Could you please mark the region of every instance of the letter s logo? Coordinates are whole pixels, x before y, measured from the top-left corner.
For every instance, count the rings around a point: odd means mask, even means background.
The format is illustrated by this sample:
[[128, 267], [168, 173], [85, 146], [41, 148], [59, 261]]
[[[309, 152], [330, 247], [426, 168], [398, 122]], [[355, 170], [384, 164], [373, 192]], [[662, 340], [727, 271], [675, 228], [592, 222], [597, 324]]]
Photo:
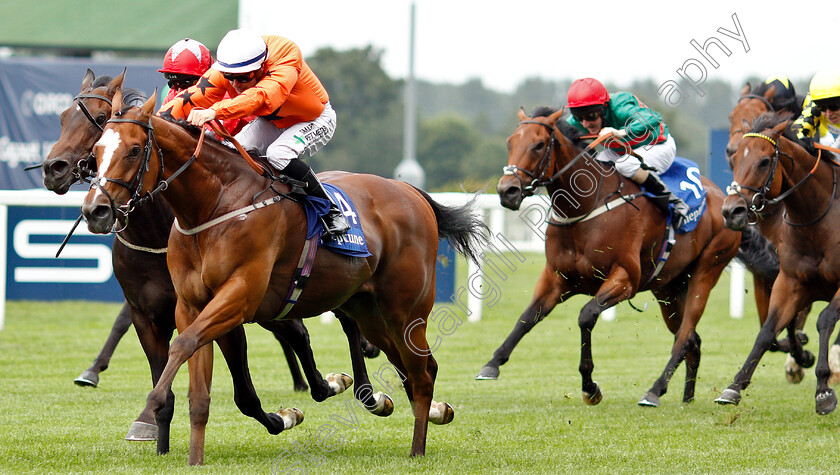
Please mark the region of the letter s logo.
[[[103, 283], [108, 281], [113, 274], [110, 248], [104, 244], [84, 243], [86, 244], [67, 244], [62, 252], [60, 259], [87, 259], [96, 261], [96, 267], [25, 267], [19, 266], [14, 269], [14, 281], [19, 282], [83, 283]], [[72, 229], [73, 221], [67, 220], [21, 220], [15, 227], [13, 233], [13, 249], [21, 258], [32, 259], [55, 259], [59, 244], [55, 243], [31, 243], [31, 235], [43, 235], [64, 236]], [[75, 234], [80, 235], [94, 235], [82, 227], [78, 227]]]

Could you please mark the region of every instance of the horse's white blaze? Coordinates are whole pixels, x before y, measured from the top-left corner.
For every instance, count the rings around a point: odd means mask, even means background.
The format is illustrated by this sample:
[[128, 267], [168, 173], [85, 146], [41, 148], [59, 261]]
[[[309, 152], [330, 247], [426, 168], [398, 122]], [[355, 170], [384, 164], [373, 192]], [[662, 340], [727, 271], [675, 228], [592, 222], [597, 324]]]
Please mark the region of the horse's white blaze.
[[[118, 132], [108, 128], [94, 146], [100, 146], [104, 148], [102, 156], [102, 163], [99, 167], [98, 177], [99, 187], [104, 186], [106, 182], [105, 175], [108, 170], [115, 151], [121, 142], [121, 138]], [[94, 194], [94, 199], [98, 197], [98, 195], [102, 193], [101, 189], [97, 187]]]
[[749, 148], [747, 147], [745, 147], [744, 157], [747, 157], [749, 153]]

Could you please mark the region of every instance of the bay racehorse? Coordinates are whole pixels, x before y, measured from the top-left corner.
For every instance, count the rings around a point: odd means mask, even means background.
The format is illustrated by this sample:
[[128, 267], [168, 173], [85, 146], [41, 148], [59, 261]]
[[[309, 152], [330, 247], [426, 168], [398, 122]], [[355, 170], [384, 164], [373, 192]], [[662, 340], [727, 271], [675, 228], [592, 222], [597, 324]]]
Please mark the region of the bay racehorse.
[[[756, 226], [761, 234], [769, 243], [759, 240], [752, 244], [758, 246], [773, 246], [768, 252], [752, 254], [770, 257], [754, 263], [740, 255], [741, 259], [753, 275], [754, 291], [758, 317], [761, 326], [766, 321], [771, 290], [779, 271], [778, 259], [775, 247], [778, 243], [778, 229], [782, 221], [784, 204], [780, 202], [773, 204], [767, 204], [759, 211], [752, 213], [751, 220]], [[743, 122], [749, 123], [765, 112], [787, 111], [797, 117], [801, 112], [801, 100], [776, 94], [776, 88], [765, 82], [754, 88], [748, 83], [744, 86], [733, 110], [728, 117], [730, 122], [729, 141], [726, 147], [726, 156], [731, 165], [730, 157], [737, 149], [744, 133]], [[805, 373], [804, 368], [798, 365], [792, 356], [789, 354], [785, 365], [786, 378], [793, 383], [801, 382]], [[803, 344], [807, 343], [807, 337], [802, 330], [810, 310], [810, 305], [798, 312], [795, 321], [796, 332]], [[789, 343], [785, 338], [771, 345], [770, 351], [780, 351], [789, 352]], [[835, 345], [834, 351], [840, 357], [840, 346]], [[840, 374], [833, 371], [832, 378], [836, 376], [840, 378]]]
[[[554, 307], [573, 295], [584, 294], [594, 296], [581, 310], [578, 319], [581, 335], [580, 369], [584, 402], [593, 405], [600, 402], [602, 394], [598, 384], [591, 378], [594, 369], [591, 335], [600, 313], [621, 301], [630, 299], [641, 291], [650, 290], [658, 300], [666, 326], [675, 336], [670, 358], [662, 374], [638, 403], [647, 406], [658, 406], [678, 365], [685, 359], [686, 373], [683, 401], [692, 402], [700, 359], [700, 340], [696, 326], [705, 308], [709, 294], [725, 267], [738, 251], [741, 235], [725, 228], [719, 211], [724, 194], [704, 177], [701, 182], [707, 191], [706, 209], [694, 231], [676, 236], [676, 242], [658, 277], [651, 278], [667, 236], [666, 218], [651, 200], [638, 199], [640, 188], [606, 165], [585, 154], [580, 144], [579, 133], [561, 118], [563, 110], [540, 108], [529, 117], [519, 110], [519, 125], [507, 141], [509, 156], [508, 164], [497, 188], [503, 206], [516, 211], [524, 198], [544, 185], [551, 197], [553, 215], [567, 217], [562, 225], [552, 216], [546, 235], [545, 248], [546, 262], [529, 305], [518, 319], [511, 333], [480, 372], [476, 379], [497, 379], [500, 365], [505, 363], [522, 337], [551, 312]], [[600, 206], [613, 201], [606, 212]], [[584, 184], [588, 191], [577, 192]]]
[[722, 209], [727, 226], [733, 229], [742, 229], [749, 225], [752, 215], [765, 204], [784, 202], [785, 211], [778, 231], [779, 275], [774, 283], [770, 299], [768, 316], [745, 363], [736, 375], [734, 381], [715, 401], [722, 404], [737, 404], [741, 398], [740, 392], [747, 387], [760, 360], [778, 333], [793, 321], [797, 311], [817, 301], [829, 301], [828, 306], [819, 314], [817, 325], [819, 336], [819, 355], [815, 372], [817, 379], [815, 406], [818, 414], [828, 414], [836, 407], [837, 399], [828, 382], [831, 371], [828, 363], [829, 341], [837, 320], [840, 301], [840, 254], [836, 245], [837, 228], [840, 221], [840, 207], [836, 206], [838, 174], [836, 165], [827, 153], [821, 158], [804, 149], [788, 129], [789, 115], [768, 113], [758, 117], [750, 127], [746, 127], [738, 149], [730, 158], [733, 169], [734, 179]]
[[[293, 306], [285, 300], [307, 241], [304, 208], [293, 200], [288, 187], [254, 172], [252, 165], [221, 144], [205, 143], [202, 150], [195, 132], [153, 115], [153, 98], [140, 108], [115, 106], [105, 132], [94, 149], [99, 170], [82, 208], [91, 232], [110, 232], [119, 214], [159, 192], [169, 202], [177, 219], [169, 238], [168, 264], [177, 293], [176, 322], [180, 334], [172, 342], [167, 365], [131, 430], [152, 425], [180, 366], [189, 359], [191, 423], [190, 464], [203, 464], [205, 428], [209, 413], [208, 342], [221, 341], [245, 323], [274, 322], [282, 308], [286, 319], [310, 317], [331, 309], [355, 319], [365, 336], [385, 353], [397, 373], [404, 377], [404, 389], [412, 404], [415, 423], [410, 455], [424, 455], [428, 422], [446, 424], [455, 416], [450, 405], [432, 400], [438, 366], [429, 349], [425, 334], [426, 321], [434, 302], [435, 266], [439, 236], [448, 239], [458, 251], [475, 259], [476, 247], [484, 238], [485, 225], [474, 215], [470, 205], [449, 208], [439, 205], [425, 193], [405, 183], [375, 176], [337, 172], [322, 174], [325, 180], [343, 189], [355, 205], [371, 256], [365, 258], [341, 256], [323, 248], [317, 253], [307, 286]], [[244, 408], [274, 434], [298, 424], [303, 416], [296, 410], [266, 414], [256, 400], [256, 407]], [[244, 340], [236, 343], [244, 354]]]
[[[175, 325], [176, 294], [166, 263], [167, 241], [174, 217], [168, 204], [162, 199], [137, 208], [121, 232], [117, 234], [113, 246], [113, 262], [115, 275], [124, 293], [126, 300], [107, 342], [92, 366], [79, 377], [94, 384], [98, 379], [98, 373], [106, 367], [115, 346], [132, 322], [150, 366], [153, 384], [157, 382], [166, 364], [170, 341]], [[124, 73], [112, 79], [107, 76], [96, 77], [89, 69], [83, 79], [81, 89], [74, 102], [61, 116], [62, 131], [60, 137], [42, 164], [43, 180], [46, 187], [59, 194], [66, 193], [74, 182], [83, 180], [95, 173], [95, 163], [90, 163], [88, 159], [110, 115], [115, 93], [123, 83]], [[269, 328], [283, 347], [297, 391], [309, 389], [301, 375], [295, 356], [296, 351], [311, 386], [313, 399], [321, 401], [344, 390], [349, 383], [349, 378], [335, 374], [328, 375], [326, 380], [318, 373], [308, 342], [307, 330], [299, 320], [274, 324], [278, 328]], [[157, 415], [157, 447], [159, 453], [167, 453], [169, 445], [169, 430], [175, 394], [170, 394], [165, 406]], [[358, 346], [358, 329], [347, 318], [341, 318], [351, 345], [351, 355], [358, 386], [368, 381], [362, 357], [352, 350]], [[139, 92], [131, 90], [130, 95], [122, 95], [121, 101], [143, 104], [146, 100]], [[374, 413], [385, 416], [390, 414], [390, 400], [383, 394], [382, 408]], [[238, 383], [246, 392], [250, 388], [243, 380]], [[150, 440], [153, 436], [135, 437], [134, 440]], [[230, 364], [244, 365], [233, 357]]]

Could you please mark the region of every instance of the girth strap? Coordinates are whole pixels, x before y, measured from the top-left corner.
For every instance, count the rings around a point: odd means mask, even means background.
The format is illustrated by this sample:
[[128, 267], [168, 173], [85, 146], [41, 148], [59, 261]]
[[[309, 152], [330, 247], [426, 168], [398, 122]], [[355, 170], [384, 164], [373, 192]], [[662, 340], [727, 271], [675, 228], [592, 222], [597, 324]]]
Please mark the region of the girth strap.
[[300, 295], [308, 282], [309, 277], [313, 268], [318, 247], [318, 241], [320, 237], [320, 233], [315, 233], [317, 234], [306, 240], [299, 261], [298, 266], [293, 274], [292, 281], [284, 301], [286, 304], [282, 310], [273, 320], [280, 319], [289, 313], [297, 302]]

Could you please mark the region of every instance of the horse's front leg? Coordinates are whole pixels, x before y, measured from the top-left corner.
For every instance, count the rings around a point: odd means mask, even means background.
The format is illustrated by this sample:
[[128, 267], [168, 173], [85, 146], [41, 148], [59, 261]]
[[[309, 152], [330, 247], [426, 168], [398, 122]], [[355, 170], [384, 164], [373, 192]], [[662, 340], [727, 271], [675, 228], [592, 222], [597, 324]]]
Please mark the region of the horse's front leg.
[[581, 355], [579, 368], [582, 378], [582, 394], [585, 404], [596, 405], [602, 400], [602, 394], [598, 385], [592, 378], [594, 367], [591, 344], [591, 334], [601, 312], [628, 298], [634, 294], [634, 290], [630, 280], [629, 275], [625, 269], [617, 267], [609, 275], [594, 297], [581, 309], [578, 322], [581, 333]]
[[809, 303], [806, 294], [806, 289], [802, 288], [795, 279], [791, 279], [781, 272], [774, 285], [769, 308], [768, 317], [757, 336], [754, 345], [745, 362], [736, 375], [732, 384], [719, 395], [714, 401], [720, 404], [730, 404], [737, 405], [741, 398], [740, 392], [750, 384], [751, 378], [763, 355], [771, 346], [780, 332], [791, 323], [797, 311]]
[[831, 413], [837, 407], [837, 398], [834, 392], [829, 386], [829, 379], [831, 375], [831, 370], [829, 362], [829, 351], [830, 339], [836, 325], [840, 308], [840, 289], [834, 296], [827, 307], [820, 313], [817, 322], [817, 328], [819, 335], [819, 355], [815, 373], [817, 378], [817, 387], [815, 397], [815, 409], [818, 414], [823, 415]]
[[206, 426], [209, 418], [210, 394], [210, 387], [212, 380], [213, 358], [213, 347], [212, 342], [198, 348], [188, 360], [190, 379], [189, 400], [190, 426], [189, 465], [202, 465], [204, 458], [204, 447]]
[[499, 367], [507, 362], [512, 352], [524, 336], [538, 323], [548, 315], [564, 296], [565, 289], [565, 280], [547, 265], [543, 270], [537, 283], [531, 302], [525, 310], [517, 320], [512, 331], [499, 348], [494, 353], [492, 357], [483, 367], [475, 378], [477, 380], [497, 380], [500, 373]]
[[91, 366], [80, 374], [73, 382], [80, 386], [88, 386], [97, 387], [99, 379], [99, 373], [107, 369], [111, 358], [115, 350], [117, 345], [132, 323], [130, 305], [125, 302], [118, 315], [113, 325], [105, 344]]

